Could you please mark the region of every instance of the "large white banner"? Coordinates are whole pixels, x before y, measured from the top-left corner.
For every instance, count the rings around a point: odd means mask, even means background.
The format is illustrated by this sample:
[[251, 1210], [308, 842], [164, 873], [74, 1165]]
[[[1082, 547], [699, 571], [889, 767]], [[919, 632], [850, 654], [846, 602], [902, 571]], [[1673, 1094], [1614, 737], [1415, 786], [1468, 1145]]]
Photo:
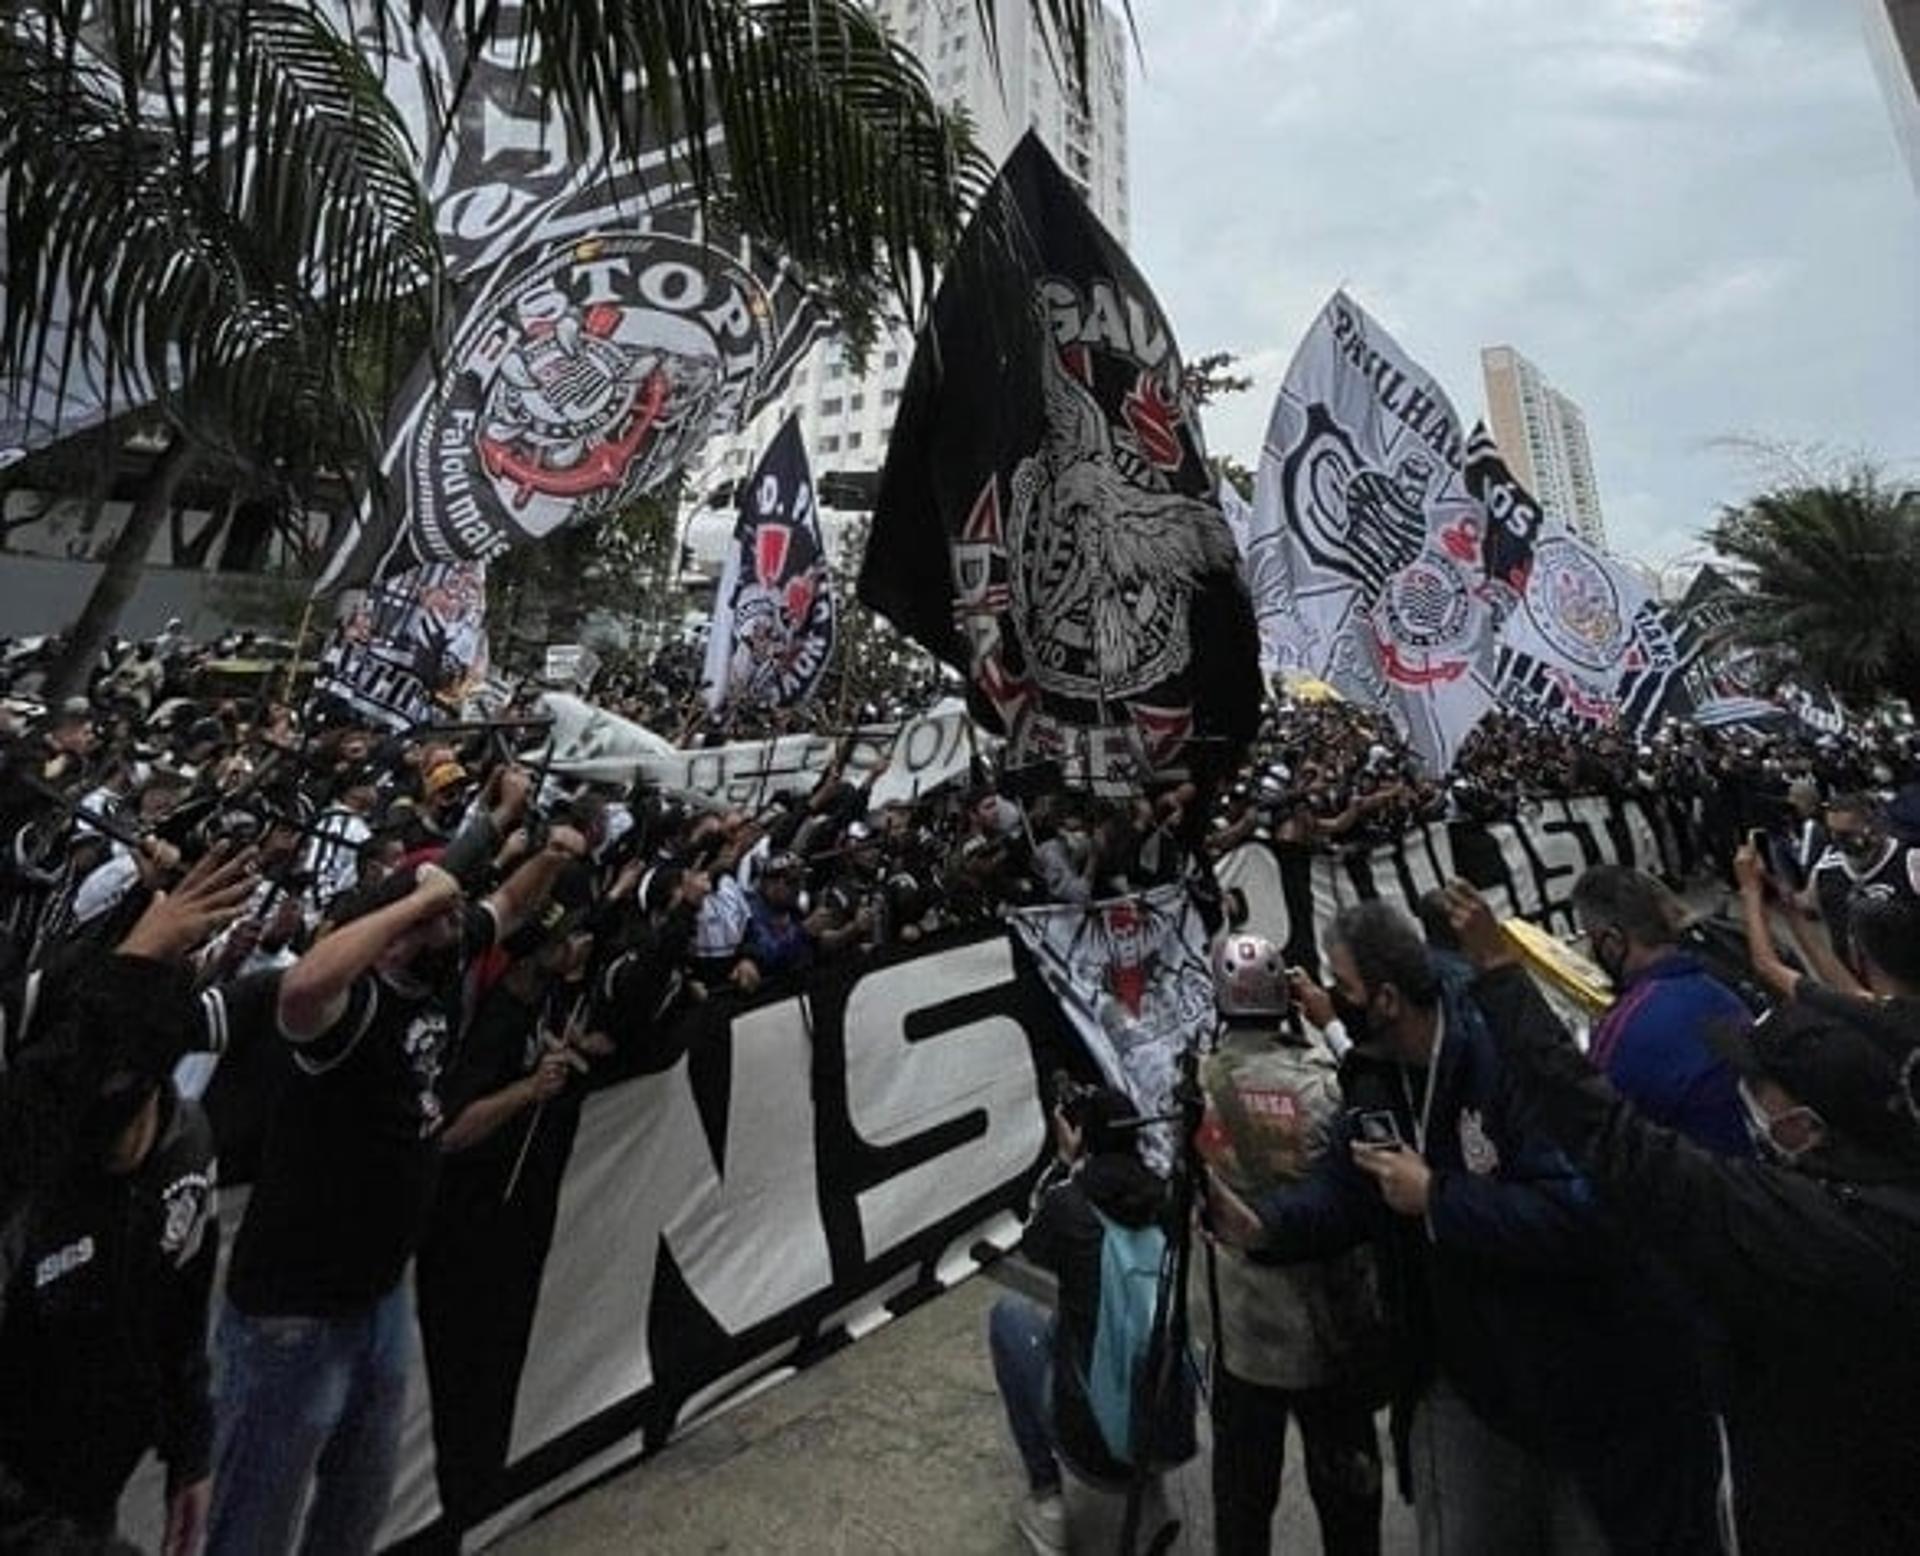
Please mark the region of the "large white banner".
[[1349, 296], [1336, 292], [1297, 350], [1272, 412], [1257, 474], [1249, 557], [1265, 563], [1265, 595], [1255, 605], [1277, 669], [1325, 679], [1353, 701], [1389, 709], [1430, 767], [1442, 770], [1492, 700], [1480, 668], [1491, 651], [1489, 609], [1461, 552], [1470, 534], [1477, 534], [1483, 512], [1464, 482], [1465, 429], [1443, 390]]
[[558, 776], [620, 784], [643, 779], [664, 789], [719, 805], [757, 806], [786, 789], [812, 789], [838, 755], [844, 755], [843, 775], [859, 785], [887, 764], [874, 782], [873, 805], [909, 801], [966, 773], [976, 746], [984, 755], [991, 739], [973, 729], [964, 705], [953, 699], [902, 723], [862, 727], [846, 739], [828, 734], [801, 734], [694, 749], [675, 748], [650, 731], [573, 699], [549, 696], [543, 701], [556, 718], [550, 770]]

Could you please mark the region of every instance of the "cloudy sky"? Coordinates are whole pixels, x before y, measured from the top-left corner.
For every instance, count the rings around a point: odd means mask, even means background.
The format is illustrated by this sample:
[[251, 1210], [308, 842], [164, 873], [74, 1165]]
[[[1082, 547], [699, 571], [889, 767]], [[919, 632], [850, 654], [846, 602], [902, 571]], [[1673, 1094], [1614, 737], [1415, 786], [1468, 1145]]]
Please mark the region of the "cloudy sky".
[[1468, 422], [1483, 413], [1479, 347], [1512, 343], [1585, 409], [1613, 545], [1651, 560], [1682, 554], [1719, 504], [1752, 489], [1754, 467], [1715, 443], [1736, 436], [1864, 449], [1920, 475], [1920, 209], [1869, 60], [1856, 0], [1133, 0], [1144, 49], [1131, 100], [1133, 252], [1174, 319], [1186, 355], [1232, 348], [1256, 378], [1255, 388], [1209, 412], [1209, 443], [1251, 464], [1292, 349], [1329, 293], [1342, 284], [1445, 384]]

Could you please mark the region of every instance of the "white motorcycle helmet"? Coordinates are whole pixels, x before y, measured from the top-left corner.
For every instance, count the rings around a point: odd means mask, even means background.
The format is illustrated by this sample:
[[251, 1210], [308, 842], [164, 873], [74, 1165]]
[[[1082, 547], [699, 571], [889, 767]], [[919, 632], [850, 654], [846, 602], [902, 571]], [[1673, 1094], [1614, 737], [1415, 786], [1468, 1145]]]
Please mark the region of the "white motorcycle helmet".
[[1226, 934], [1216, 945], [1211, 962], [1217, 1009], [1225, 1017], [1284, 1016], [1291, 1006], [1285, 961], [1280, 947], [1264, 937], [1236, 931]]

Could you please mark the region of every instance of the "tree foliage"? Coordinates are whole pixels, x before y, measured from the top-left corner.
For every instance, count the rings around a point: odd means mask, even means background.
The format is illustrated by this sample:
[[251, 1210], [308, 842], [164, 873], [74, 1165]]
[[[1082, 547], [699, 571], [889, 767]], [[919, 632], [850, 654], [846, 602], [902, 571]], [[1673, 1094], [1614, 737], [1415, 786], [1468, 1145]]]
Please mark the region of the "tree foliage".
[[[386, 360], [393, 331], [439, 318], [448, 280], [418, 157], [382, 84], [383, 57], [403, 26], [440, 28], [459, 57], [507, 57], [563, 125], [575, 157], [632, 157], [661, 147], [686, 186], [795, 261], [828, 295], [858, 341], [890, 302], [911, 313], [991, 172], [962, 118], [937, 104], [918, 61], [856, 0], [335, 0], [327, 6], [266, 0], [41, 0], [0, 9], [0, 174], [6, 229], [0, 372], [26, 380], [50, 353], [63, 356], [61, 377], [89, 352], [124, 404], [157, 397], [184, 432], [221, 448], [253, 449], [289, 425], [337, 460], [372, 454], [383, 404], [353, 365], [369, 353]], [[1079, 91], [1099, 0], [1029, 0]], [[984, 29], [994, 39], [994, 0], [976, 0]]]
[[1792, 481], [1723, 510], [1706, 537], [1744, 589], [1728, 629], [1730, 637], [1753, 648], [1783, 654], [1857, 703], [1898, 695], [1920, 708], [1920, 489], [1894, 482], [1863, 461], [1827, 481]]

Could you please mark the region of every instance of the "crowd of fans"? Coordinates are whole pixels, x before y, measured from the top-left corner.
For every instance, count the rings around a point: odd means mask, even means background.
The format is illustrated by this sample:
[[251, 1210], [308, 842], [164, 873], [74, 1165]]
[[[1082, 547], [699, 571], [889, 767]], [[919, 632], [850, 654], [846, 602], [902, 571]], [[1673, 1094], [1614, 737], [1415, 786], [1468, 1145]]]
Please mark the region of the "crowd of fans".
[[[49, 708], [35, 702], [45, 668], [31, 648], [4, 647], [0, 841], [0, 1547], [110, 1549], [118, 1499], [140, 1456], [156, 1450], [168, 1470], [167, 1556], [293, 1549], [367, 1549], [383, 1513], [395, 1458], [409, 1319], [401, 1273], [420, 1254], [419, 1302], [459, 1302], [435, 1285], [431, 1207], [519, 1168], [511, 1125], [663, 1042], [690, 1008], [1027, 904], [1084, 902], [1207, 873], [1205, 860], [1256, 834], [1282, 849], [1365, 846], [1430, 820], [1506, 818], [1553, 796], [1635, 795], [1665, 816], [1681, 858], [1724, 863], [1755, 828], [1739, 879], [1774, 881], [1781, 901], [1824, 909], [1843, 963], [1856, 885], [1920, 891], [1898, 832], [1917, 744], [1895, 729], [1807, 739], [1672, 729], [1646, 742], [1490, 721], [1443, 779], [1424, 777], [1386, 723], [1341, 702], [1278, 701], [1243, 778], [1214, 802], [1185, 786], [1122, 803], [1004, 781], [984, 770], [906, 804], [876, 798], [877, 772], [826, 771], [814, 785], [727, 810], [641, 787], [571, 786], [542, 774], [534, 730], [505, 721], [386, 734], [272, 700], [209, 693], [208, 662], [248, 656], [246, 641], [195, 646], [172, 630], [157, 641], [112, 646], [83, 697]], [[216, 1143], [224, 1174], [253, 1182], [208, 1358]], [[664, 662], [653, 680], [614, 688], [615, 709], [651, 721], [683, 697], [686, 667]], [[455, 1518], [481, 1507], [486, 1477], [449, 1451], [440, 1463], [441, 1499]], [[1759, 967], [1775, 987], [1800, 974], [1784, 962]]]
[[703, 692], [705, 645], [701, 639], [670, 642], [640, 659], [623, 658], [605, 668], [594, 684], [595, 702], [612, 712], [651, 729], [686, 749], [810, 732], [818, 726], [820, 706], [828, 706], [846, 728], [893, 723], [922, 714], [952, 692], [951, 684], [934, 670], [884, 676], [847, 671], [851, 678], [844, 686], [835, 674], [819, 702], [792, 706], [737, 702], [717, 711], [708, 707]]

